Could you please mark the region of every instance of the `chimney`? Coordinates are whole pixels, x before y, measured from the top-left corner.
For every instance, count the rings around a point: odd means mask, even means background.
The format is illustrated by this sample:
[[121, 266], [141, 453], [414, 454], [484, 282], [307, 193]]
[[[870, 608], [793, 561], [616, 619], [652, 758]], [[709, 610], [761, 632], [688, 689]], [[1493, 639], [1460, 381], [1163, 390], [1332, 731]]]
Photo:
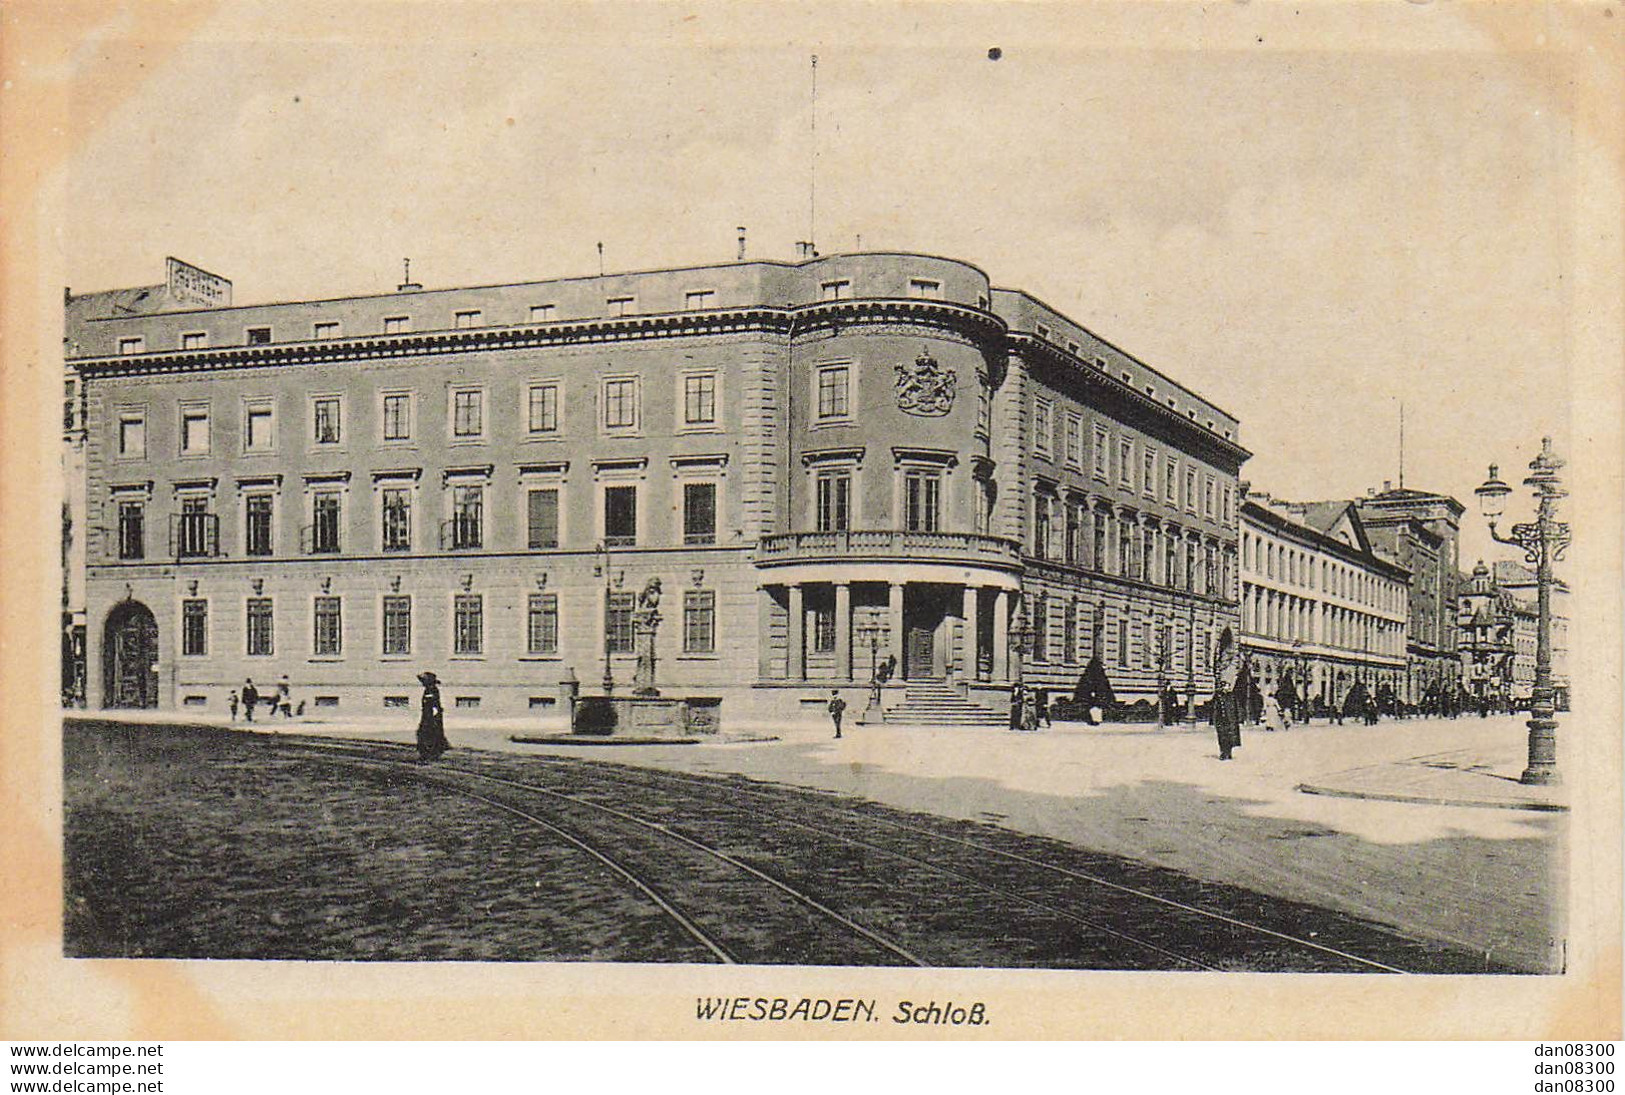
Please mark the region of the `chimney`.
[[421, 291], [422, 285], [411, 280], [410, 273], [410, 258], [403, 258], [403, 281], [397, 287], [397, 292]]
[[1392, 489], [1392, 480], [1384, 480], [1383, 482], [1382, 493], [1389, 493]]
[[797, 249], [797, 257], [802, 260], [807, 260], [818, 257], [814, 245], [813, 241], [798, 241], [796, 245]]
[[737, 256], [737, 261], [744, 261], [746, 257], [746, 226], [737, 226], [738, 237]]

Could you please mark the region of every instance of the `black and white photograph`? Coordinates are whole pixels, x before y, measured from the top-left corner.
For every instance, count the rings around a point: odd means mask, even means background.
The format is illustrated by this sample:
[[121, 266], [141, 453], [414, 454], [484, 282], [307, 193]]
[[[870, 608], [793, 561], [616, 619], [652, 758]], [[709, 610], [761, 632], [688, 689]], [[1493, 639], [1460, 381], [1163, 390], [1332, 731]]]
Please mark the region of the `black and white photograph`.
[[[293, 1002], [318, 982], [477, 998], [484, 984], [544, 998], [658, 983], [644, 1016], [457, 1020], [472, 1037], [1343, 1037], [1619, 1037], [1619, 182], [1619, 17], [1605, 5], [1322, 7], [1175, 4], [134, 5], [63, 12], [23, 4], [62, 125], [42, 134], [29, 247], [6, 263], [39, 353], [14, 368], [3, 511], [7, 550], [7, 779], [41, 826], [23, 872], [50, 918], [13, 958], [135, 1030], [143, 989], [94, 986], [103, 969], [182, 983], [206, 1005], [181, 1037], [444, 1037]], [[1058, 1020], [1047, 1002], [1105, 994], [1120, 1005]], [[1233, 984], [1266, 1001], [1233, 1014], [1220, 1002]], [[1383, 1000], [1353, 1015], [1292, 1000]], [[241, 1025], [259, 991], [275, 997], [250, 1036]]]

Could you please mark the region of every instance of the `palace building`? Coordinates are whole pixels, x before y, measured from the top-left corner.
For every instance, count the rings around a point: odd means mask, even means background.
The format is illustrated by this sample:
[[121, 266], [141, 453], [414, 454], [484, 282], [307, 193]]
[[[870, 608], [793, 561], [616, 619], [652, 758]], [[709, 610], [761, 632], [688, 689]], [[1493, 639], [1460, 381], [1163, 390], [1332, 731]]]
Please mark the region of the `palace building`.
[[720, 703], [722, 719], [819, 711], [831, 687], [865, 687], [880, 664], [896, 667], [883, 703], [901, 721], [927, 699], [994, 716], [1016, 683], [1070, 693], [1090, 657], [1099, 655], [1120, 698], [1151, 697], [1161, 676], [1206, 690], [1216, 632], [1237, 623], [1237, 472], [1247, 457], [1235, 418], [1022, 291], [995, 288], [975, 265], [925, 254], [859, 253], [473, 287], [266, 304], [233, 304], [230, 282], [172, 259], [167, 284], [67, 298], [65, 352], [83, 414], [86, 679], [89, 705], [219, 710], [248, 677], [264, 691], [286, 673], [297, 701], [352, 716], [414, 706], [418, 671], [434, 670], [452, 714], [557, 714], [562, 696], [628, 687], [634, 670], [634, 616], [657, 605], [655, 683], [663, 693]]
[[1323, 708], [1340, 708], [1351, 686], [1362, 681], [1373, 696], [1385, 685], [1399, 698], [1405, 686], [1408, 570], [1375, 549], [1354, 502], [1289, 503], [1249, 491], [1242, 507], [1242, 641], [1262, 691], [1274, 695], [1283, 677], [1291, 678], [1293, 694]]

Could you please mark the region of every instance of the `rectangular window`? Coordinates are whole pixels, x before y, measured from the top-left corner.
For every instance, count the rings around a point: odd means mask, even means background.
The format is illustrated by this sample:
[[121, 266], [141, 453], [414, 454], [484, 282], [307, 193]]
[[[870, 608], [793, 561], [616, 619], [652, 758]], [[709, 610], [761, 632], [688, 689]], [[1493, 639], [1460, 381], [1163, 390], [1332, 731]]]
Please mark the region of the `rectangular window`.
[[815, 653], [829, 653], [834, 651], [836, 638], [835, 617], [833, 606], [827, 604], [812, 606], [811, 651]]
[[1044, 663], [1049, 661], [1049, 645], [1048, 641], [1049, 621], [1048, 596], [1040, 594], [1033, 598], [1031, 623], [1032, 633], [1032, 658], [1035, 663]]
[[139, 560], [144, 558], [144, 503], [137, 501], [119, 502], [118, 509], [119, 520], [118, 531], [119, 558], [123, 560]]
[[527, 428], [531, 435], [555, 433], [559, 430], [559, 386], [553, 383], [531, 385], [528, 390], [528, 405]]
[[182, 654], [192, 656], [207, 655], [207, 601], [202, 599], [188, 599], [183, 601], [182, 640]]
[[252, 452], [273, 450], [275, 446], [274, 408], [267, 405], [256, 405], [248, 407], [245, 414], [244, 445], [246, 451]]
[[483, 392], [479, 390], [459, 390], [453, 392], [453, 433], [455, 437], [462, 438], [480, 437], [483, 433]]
[[1077, 624], [1078, 602], [1074, 597], [1064, 608], [1061, 660], [1066, 663], [1074, 664], [1080, 660], [1077, 651]]
[[1081, 535], [1081, 507], [1068, 501], [1065, 508], [1065, 561], [1074, 564], [1079, 563], [1082, 550]]
[[559, 548], [559, 490], [555, 488], [530, 489], [527, 496], [527, 546], [533, 550], [543, 550]]
[[273, 602], [271, 598], [257, 597], [248, 599], [246, 606], [246, 653], [251, 656], [271, 656], [274, 652], [274, 635]]
[[1040, 492], [1035, 495], [1034, 503], [1035, 517], [1034, 556], [1041, 559], [1047, 558], [1051, 532], [1051, 499], [1045, 494]]
[[711, 290], [693, 290], [685, 293], [685, 310], [701, 310], [711, 308], [714, 303], [715, 293]]
[[456, 311], [454, 326], [459, 329], [467, 329], [482, 326], [482, 312], [477, 310]]
[[1038, 338], [1046, 342], [1051, 340], [1052, 333], [1051, 328], [1043, 324], [1037, 324], [1035, 330]]
[[1132, 487], [1134, 474], [1132, 441], [1126, 439], [1120, 439], [1118, 447], [1118, 463], [1119, 481], [1122, 486]]
[[464, 485], [454, 487], [452, 497], [452, 514], [450, 547], [454, 549], [479, 549], [483, 543], [483, 485]]
[[1094, 432], [1093, 473], [1097, 478], [1106, 479], [1109, 474], [1108, 466], [1109, 454], [1107, 433], [1102, 429], [1097, 427]]
[[555, 318], [556, 306], [552, 304], [532, 305], [529, 310], [529, 322], [534, 323], [552, 322]]
[[315, 340], [331, 340], [339, 338], [341, 333], [341, 324], [335, 320], [328, 322], [318, 322], [313, 325], [313, 335]]
[[145, 412], [122, 412], [119, 419], [118, 452], [121, 457], [145, 457]]
[[393, 317], [385, 317], [383, 321], [383, 334], [398, 334], [411, 332], [411, 321], [409, 316], [395, 316]]
[[411, 653], [412, 609], [412, 598], [408, 595], [384, 595], [383, 600], [382, 643], [382, 654], [388, 656], [403, 656]]
[[603, 387], [604, 425], [608, 429], [634, 429], [638, 423], [637, 381], [631, 378], [604, 380]]
[[217, 526], [215, 516], [208, 511], [209, 499], [202, 496], [193, 496], [180, 499], [180, 512], [175, 519], [173, 550], [178, 558], [192, 558], [209, 557], [216, 554], [217, 544], [216, 540]]
[[604, 539], [607, 547], [635, 546], [637, 539], [637, 488], [633, 486], [610, 486], [603, 489], [604, 518]]
[[457, 594], [454, 603], [454, 653], [458, 655], [478, 655], [483, 653], [483, 596], [478, 594]]
[[685, 545], [710, 545], [716, 542], [717, 515], [716, 510], [716, 483], [685, 483], [683, 487], [683, 528]]
[[817, 416], [819, 420], [843, 419], [850, 416], [849, 397], [850, 368], [844, 365], [832, 365], [819, 368], [817, 376]]
[[609, 317], [622, 317], [635, 314], [635, 297], [628, 296], [606, 298], [606, 312]]
[[408, 440], [411, 435], [410, 395], [403, 393], [392, 393], [383, 396], [382, 413], [383, 439], [387, 441]]
[[314, 603], [314, 617], [313, 652], [314, 656], [339, 656], [342, 650], [341, 599], [335, 596], [317, 596]]
[[527, 653], [534, 655], [552, 655], [558, 651], [558, 599], [556, 594], [533, 593], [528, 596], [527, 619]]
[[1205, 480], [1204, 485], [1203, 512], [1204, 516], [1210, 519], [1215, 515], [1215, 483], [1211, 477]]
[[684, 376], [684, 422], [689, 425], [712, 424], [716, 423], [716, 376], [711, 373]]
[[936, 470], [914, 469], [905, 474], [904, 490], [905, 498], [905, 528], [909, 531], [938, 531], [940, 524], [940, 510], [941, 476]]
[[1185, 508], [1192, 513], [1196, 512], [1197, 499], [1196, 497], [1197, 477], [1194, 469], [1187, 469], [1185, 477]]
[[1035, 402], [1035, 424], [1034, 447], [1038, 455], [1046, 456], [1050, 455], [1053, 438], [1053, 405], [1047, 400], [1040, 399]]
[[273, 330], [268, 325], [260, 327], [250, 327], [245, 330], [245, 344], [250, 346], [270, 344]]
[[1177, 503], [1178, 463], [1171, 455], [1164, 460], [1165, 501], [1172, 505]]
[[846, 279], [839, 279], [821, 283], [821, 290], [822, 298], [827, 301], [850, 299], [851, 295], [851, 281]]
[[1147, 449], [1143, 454], [1143, 471], [1141, 488], [1145, 493], [1154, 497], [1157, 489], [1156, 466], [1156, 454], [1154, 450]]
[[607, 651], [612, 654], [632, 653], [634, 648], [632, 620], [635, 595], [629, 592], [609, 592], [606, 602], [605, 637]]
[[691, 654], [709, 654], [715, 652], [715, 595], [714, 591], [691, 590], [684, 593], [684, 652]]
[[1083, 459], [1083, 421], [1080, 415], [1069, 414], [1067, 419], [1065, 449], [1065, 465], [1081, 471]]
[[340, 524], [340, 496], [338, 492], [319, 492], [312, 497], [311, 553], [338, 553], [341, 549]]
[[819, 473], [816, 480], [816, 526], [819, 531], [844, 531], [849, 529], [851, 480], [850, 474], [844, 471]]
[[908, 295], [915, 298], [939, 300], [943, 298], [943, 287], [941, 281], [919, 278], [913, 278], [909, 280]]
[[183, 408], [181, 418], [181, 455], [195, 455], [208, 454], [210, 447], [210, 422], [209, 411], [205, 408]]
[[118, 342], [118, 353], [122, 356], [144, 353], [144, 337], [137, 336], [135, 337], [120, 338]]
[[313, 437], [314, 443], [319, 445], [338, 444], [341, 438], [341, 401], [335, 397], [323, 397], [314, 400], [312, 405]]
[[187, 332], [181, 334], [179, 348], [183, 350], [201, 349], [207, 347], [207, 334], [203, 332]]
[[1130, 632], [1129, 620], [1125, 619], [1118, 619], [1118, 661], [1119, 665], [1126, 668], [1131, 665]]
[[273, 554], [273, 496], [269, 494], [252, 494], [245, 497], [245, 554], [252, 556], [269, 556]]
[[382, 519], [382, 535], [381, 550], [388, 552], [410, 551], [411, 543], [411, 493], [407, 487], [384, 488], [381, 493]]

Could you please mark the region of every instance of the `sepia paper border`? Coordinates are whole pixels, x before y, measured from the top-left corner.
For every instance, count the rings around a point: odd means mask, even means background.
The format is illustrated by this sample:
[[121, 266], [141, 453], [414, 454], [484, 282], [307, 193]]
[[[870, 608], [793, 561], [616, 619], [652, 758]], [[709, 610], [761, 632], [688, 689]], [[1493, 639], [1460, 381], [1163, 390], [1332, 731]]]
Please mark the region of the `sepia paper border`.
[[[0, 906], [0, 1039], [768, 1038], [1503, 1039], [1620, 1038], [1621, 932], [1621, 471], [1625, 313], [1622, 309], [1622, 106], [1625, 102], [1625, 5], [1610, 2], [1553, 4], [1431, 3], [1130, 3], [1093, 5], [1089, 48], [1176, 52], [1254, 50], [1483, 50], [1527, 59], [1524, 94], [1569, 115], [1574, 135], [1576, 192], [1566, 268], [1572, 271], [1572, 515], [1581, 528], [1565, 572], [1573, 591], [1572, 673], [1577, 715], [1566, 717], [1560, 745], [1571, 795], [1569, 972], [1557, 977], [1401, 977], [592, 965], [370, 964], [68, 960], [61, 958], [61, 791], [56, 652], [62, 293], [57, 231], [66, 216], [64, 174], [87, 127], [125, 101], [179, 44], [208, 27], [214, 4], [25, 1], [0, 8], [0, 208], [5, 236], [0, 275], [0, 441], [0, 803], [6, 883]], [[895, 1000], [985, 1001], [993, 1021], [983, 1028], [696, 1023], [696, 995], [819, 996]], [[282, 5], [290, 24], [345, 35], [434, 33], [435, 19], [400, 19], [456, 4]], [[774, 6], [706, 4], [707, 26], [760, 29]], [[871, 35], [907, 34], [917, 5], [861, 5]], [[674, 35], [690, 7], [668, 6]], [[970, 26], [976, 6], [952, 5]]]

